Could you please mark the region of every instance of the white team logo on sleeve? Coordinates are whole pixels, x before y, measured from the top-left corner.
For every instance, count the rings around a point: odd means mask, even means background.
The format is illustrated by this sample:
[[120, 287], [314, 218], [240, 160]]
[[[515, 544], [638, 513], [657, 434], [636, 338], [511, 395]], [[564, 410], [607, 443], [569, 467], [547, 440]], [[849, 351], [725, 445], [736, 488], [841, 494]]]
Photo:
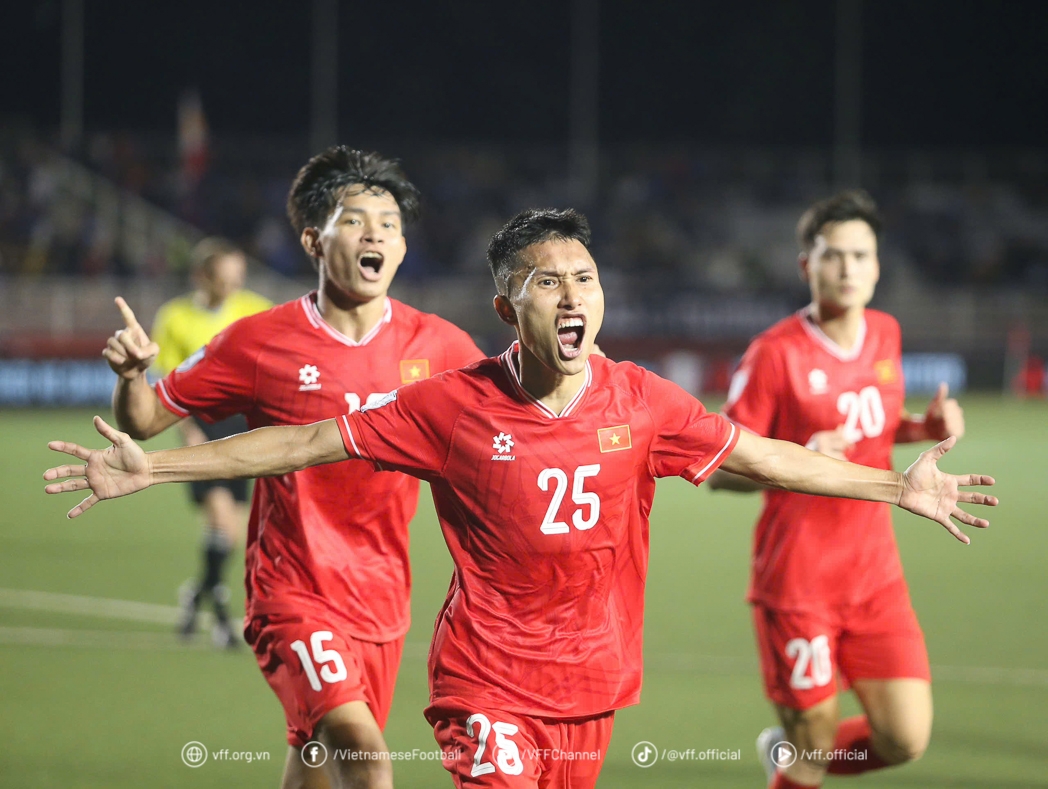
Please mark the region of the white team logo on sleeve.
[[360, 408], [360, 412], [362, 413], [385, 406], [397, 400], [397, 389], [384, 395], [372, 402], [370, 395], [366, 404]]
[[736, 372], [732, 377], [725, 407], [726, 408], [734, 404], [742, 394], [745, 389], [748, 382], [749, 374], [748, 370], [743, 369]]
[[492, 447], [498, 454], [492, 455], [492, 460], [505, 461], [510, 461], [515, 460], [515, 455], [509, 454], [515, 444], [510, 434], [501, 432], [494, 437]]
[[182, 373], [191, 369], [200, 361], [204, 358], [206, 350], [206, 346], [203, 346], [183, 361], [176, 369], [177, 372]]
[[322, 385], [318, 382], [320, 375], [319, 369], [316, 365], [306, 364], [298, 370], [298, 377], [302, 384], [299, 388], [302, 391], [311, 391], [320, 389]]

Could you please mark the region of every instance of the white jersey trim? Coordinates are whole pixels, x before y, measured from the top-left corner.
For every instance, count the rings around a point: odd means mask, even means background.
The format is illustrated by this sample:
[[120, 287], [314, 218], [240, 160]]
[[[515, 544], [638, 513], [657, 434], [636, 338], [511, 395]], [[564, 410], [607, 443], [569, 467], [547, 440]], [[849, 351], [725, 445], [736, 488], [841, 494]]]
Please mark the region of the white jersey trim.
[[168, 392], [163, 379], [156, 382], [156, 388], [160, 401], [164, 405], [177, 416], [186, 417], [190, 416], [190, 412], [176, 403]]
[[391, 322], [392, 316], [392, 303], [388, 296], [385, 300], [383, 315], [379, 322], [360, 340], [356, 341], [346, 336], [329, 325], [323, 318], [313, 298], [313, 292], [302, 297], [300, 301], [307, 318], [313, 327], [322, 330], [335, 340], [350, 347], [357, 347], [364, 346], [374, 339], [385, 325]]
[[703, 469], [698, 472], [692, 480], [693, 483], [697, 483], [707, 472], [710, 468], [714, 466], [731, 444], [735, 437], [736, 427], [733, 422], [729, 422], [730, 428], [729, 436], [727, 442], [722, 448]]
[[346, 415], [342, 415], [341, 418], [344, 424], [352, 446], [353, 450], [358, 458], [363, 459], [363, 456], [356, 443]]
[[514, 357], [519, 354], [519, 341], [514, 341], [508, 349], [501, 355], [500, 360], [506, 374], [514, 388], [521, 397], [536, 407], [545, 416], [554, 419], [567, 417], [577, 406], [590, 386], [592, 379], [592, 373], [589, 360], [586, 361], [585, 378], [583, 385], [559, 415], [525, 390], [520, 381], [518, 366]]
[[867, 324], [864, 316], [855, 343], [851, 349], [847, 351], [827, 336], [812, 318], [813, 308], [811, 304], [798, 312], [801, 323], [808, 335], [818, 343], [828, 352], [841, 361], [853, 361], [858, 358], [863, 349], [867, 331]]

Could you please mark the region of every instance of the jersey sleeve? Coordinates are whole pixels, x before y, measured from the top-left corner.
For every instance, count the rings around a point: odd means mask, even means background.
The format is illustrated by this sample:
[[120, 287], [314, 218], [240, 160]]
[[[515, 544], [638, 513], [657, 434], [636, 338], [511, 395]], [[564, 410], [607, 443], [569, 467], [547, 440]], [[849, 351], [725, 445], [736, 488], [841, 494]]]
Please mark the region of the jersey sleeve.
[[758, 338], [749, 347], [731, 381], [728, 397], [724, 407], [724, 415], [745, 429], [764, 437], [770, 436], [773, 430], [777, 405], [780, 399], [785, 373], [777, 362], [773, 351], [765, 340]]
[[160, 350], [153, 366], [153, 370], [160, 376], [166, 376], [183, 361], [183, 353], [181, 347], [173, 333], [173, 310], [170, 304], [161, 307], [154, 320], [151, 332], [151, 339], [158, 344]]
[[258, 351], [258, 343], [252, 341], [250, 328], [241, 321], [233, 324], [214, 337], [210, 343], [193, 354], [156, 384], [156, 393], [165, 407], [179, 416], [195, 415], [207, 422], [217, 422], [236, 414], [249, 412], [253, 408]]
[[377, 471], [401, 471], [426, 480], [432, 480], [439, 476], [448, 458], [451, 434], [458, 411], [447, 399], [442, 377], [418, 382], [391, 392], [376, 403], [365, 406], [359, 411], [339, 417], [337, 421], [349, 457], [370, 460]]
[[649, 462], [653, 475], [657, 477], [680, 476], [697, 485], [713, 473], [730, 454], [738, 439], [739, 430], [736, 425], [720, 414], [707, 412], [701, 403], [675, 384], [652, 375], [652, 383], [646, 399], [655, 422], [654, 434], [649, 451]]

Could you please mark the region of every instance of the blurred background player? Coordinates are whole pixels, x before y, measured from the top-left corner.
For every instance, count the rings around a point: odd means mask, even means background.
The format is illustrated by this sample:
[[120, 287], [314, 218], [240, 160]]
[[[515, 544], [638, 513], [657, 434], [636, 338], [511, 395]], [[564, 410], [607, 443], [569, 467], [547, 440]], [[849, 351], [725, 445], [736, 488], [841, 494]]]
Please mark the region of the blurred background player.
[[[313, 157], [297, 174], [287, 197], [288, 216], [318, 273], [318, 290], [232, 325], [193, 358], [150, 388], [140, 377], [120, 380], [114, 401], [118, 424], [136, 438], [149, 438], [191, 412], [210, 422], [243, 412], [250, 427], [305, 424], [366, 408], [395, 389], [484, 358], [468, 334], [444, 320], [388, 298], [388, 290], [406, 254], [405, 223], [417, 217], [420, 194], [394, 160], [336, 145]], [[285, 708], [288, 746], [284, 787], [328, 787], [326, 772], [305, 766], [301, 751], [310, 740], [321, 740], [331, 752], [388, 753], [383, 736], [410, 619], [409, 523], [417, 506], [419, 481], [402, 474], [383, 473], [364, 464], [340, 464], [257, 481], [246, 548], [246, 635], [265, 677]], [[333, 786], [391, 788], [393, 772], [388, 758], [330, 759], [328, 768]], [[148, 356], [150, 342], [121, 301], [128, 330], [121, 334], [120, 359]]]
[[[266, 298], [244, 288], [247, 270], [246, 257], [240, 249], [223, 239], [213, 237], [203, 239], [194, 247], [191, 257], [191, 277], [196, 289], [191, 293], [167, 302], [157, 311], [152, 330], [153, 371], [162, 378], [181, 364], [192, 365], [196, 354], [218, 333], [236, 320], [265, 310], [273, 305]], [[204, 520], [201, 573], [198, 579], [187, 581], [180, 591], [182, 614], [178, 632], [188, 638], [196, 632], [198, 607], [207, 599], [211, 600], [215, 616], [212, 638], [217, 647], [235, 647], [240, 641], [230, 624], [228, 610], [229, 590], [223, 580], [228, 557], [238, 543], [245, 516], [248, 484], [246, 480], [222, 480], [190, 484], [190, 492], [194, 503], [200, 507]], [[191, 415], [179, 423], [184, 443], [190, 446], [242, 432], [248, 428], [242, 414], [212, 424]], [[110, 339], [104, 353], [114, 371], [124, 379], [141, 375], [150, 357], [128, 364], [126, 342], [132, 339], [125, 329]]]
[[[911, 604], [887, 505], [768, 490], [754, 539], [750, 594], [766, 694], [775, 705], [782, 727], [763, 731], [757, 745], [773, 788], [820, 786], [826, 774], [854, 774], [919, 758], [929, 742], [932, 718], [929, 663], [923, 635]], [[890, 470], [894, 444], [963, 436], [963, 412], [942, 384], [923, 417], [905, 411], [899, 324], [891, 315], [867, 308], [879, 277], [878, 240], [881, 224], [876, 205], [865, 192], [850, 190], [815, 204], [801, 217], [798, 227], [800, 273], [811, 289], [811, 305], [768, 329], [752, 342], [733, 379], [724, 413], [749, 432], [802, 444], [832, 457]], [[853, 687], [867, 715], [838, 721], [838, 691]], [[800, 753], [794, 764], [777, 773], [770, 749], [784, 738]], [[712, 487], [756, 491], [757, 485], [721, 470], [709, 480]], [[843, 750], [850, 755], [831, 759], [830, 753]]]

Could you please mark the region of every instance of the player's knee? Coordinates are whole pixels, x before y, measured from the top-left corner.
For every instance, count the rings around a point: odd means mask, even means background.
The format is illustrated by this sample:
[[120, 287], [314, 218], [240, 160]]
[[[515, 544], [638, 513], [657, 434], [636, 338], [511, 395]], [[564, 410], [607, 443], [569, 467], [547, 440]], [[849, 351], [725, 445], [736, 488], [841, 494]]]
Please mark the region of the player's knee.
[[923, 756], [928, 746], [930, 738], [930, 730], [914, 730], [905, 731], [895, 731], [884, 733], [878, 738], [877, 749], [882, 758], [894, 764], [899, 764], [918, 760]]

